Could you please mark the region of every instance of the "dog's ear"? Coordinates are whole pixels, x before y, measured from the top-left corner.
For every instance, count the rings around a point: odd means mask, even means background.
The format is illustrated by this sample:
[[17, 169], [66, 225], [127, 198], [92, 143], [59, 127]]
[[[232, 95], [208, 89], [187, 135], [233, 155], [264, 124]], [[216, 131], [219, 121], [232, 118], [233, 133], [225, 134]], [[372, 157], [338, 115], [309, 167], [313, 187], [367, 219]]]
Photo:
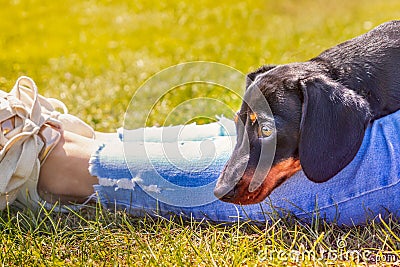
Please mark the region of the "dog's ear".
[[311, 78], [300, 81], [300, 85], [304, 97], [302, 111], [302, 117], [300, 127], [299, 157], [304, 172], [309, 179], [315, 182], [324, 182], [330, 179], [350, 163], [357, 153], [361, 145], [365, 131], [370, 119], [370, 111], [368, 102], [361, 96], [337, 82], [331, 80], [324, 76]]
[[266, 72], [276, 67], [278, 65], [265, 65], [259, 68], [255, 71], [248, 74], [247, 73], [246, 80], [246, 90], [250, 85], [253, 81], [254, 81], [257, 76], [258, 75], [262, 73]]

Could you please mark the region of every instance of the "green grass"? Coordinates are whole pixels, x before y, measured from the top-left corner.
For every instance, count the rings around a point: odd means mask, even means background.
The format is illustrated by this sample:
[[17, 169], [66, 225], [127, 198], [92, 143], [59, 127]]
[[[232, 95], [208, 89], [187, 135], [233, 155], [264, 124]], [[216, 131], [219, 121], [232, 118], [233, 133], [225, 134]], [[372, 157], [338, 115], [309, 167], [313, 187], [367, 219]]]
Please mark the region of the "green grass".
[[[317, 220], [311, 224], [303, 224], [290, 216], [271, 220], [269, 224], [262, 225], [249, 222], [242, 222], [229, 225], [194, 222], [177, 218], [168, 220], [161, 218], [133, 218], [122, 212], [108, 212], [99, 207], [89, 207], [81, 211], [64, 214], [42, 209], [38, 211], [22, 210], [4, 211], [0, 218], [0, 258], [3, 266], [75, 266], [79, 265], [98, 266], [217, 266], [257, 266], [261, 265], [276, 266], [289, 265], [316, 266], [353, 266], [364, 261], [358, 261], [356, 255], [365, 256], [369, 261], [364, 262], [373, 263], [373, 259], [382, 259], [384, 254], [386, 259], [398, 257], [400, 222], [390, 217], [386, 223], [371, 223], [365, 226], [340, 227]], [[303, 255], [297, 258], [296, 253]]]
[[[154, 74], [169, 66], [184, 62], [200, 60], [219, 62], [233, 67], [245, 73], [267, 63], [283, 63], [307, 60], [329, 47], [362, 33], [383, 22], [400, 17], [400, 4], [398, 0], [376, 1], [369, 0], [359, 1], [348, 0], [332, 1], [317, 0], [285, 1], [165, 1], [146, 0], [124, 1], [120, 0], [100, 1], [0, 0], [0, 88], [9, 91], [18, 75], [29, 75], [36, 81], [42, 94], [60, 99], [66, 103], [72, 114], [77, 114], [97, 130], [111, 131], [123, 124], [123, 115], [136, 89]], [[364, 226], [339, 227], [319, 221], [306, 226], [291, 216], [275, 220], [268, 226], [257, 226], [246, 223], [223, 225], [148, 218], [132, 218], [121, 212], [108, 212], [96, 207], [65, 215], [52, 212], [11, 209], [3, 212], [0, 217], [0, 257], [2, 265], [61, 265], [116, 265], [163, 266], [190, 265], [215, 266], [290, 265], [284, 257], [278, 258], [277, 253], [306, 250], [315, 252], [330, 248], [340, 254], [346, 254], [338, 245], [338, 240], [346, 240], [347, 249], [386, 251], [397, 253], [400, 249], [400, 223], [395, 219], [389, 219], [387, 223], [370, 223]], [[211, 110], [229, 116], [231, 109], [238, 109], [241, 99], [220, 89], [188, 86], [165, 96], [155, 105], [155, 112], [148, 118], [147, 125], [163, 125], [170, 111], [185, 100], [200, 97], [216, 98], [230, 105], [228, 109]], [[176, 124], [187, 122], [208, 107], [192, 105], [193, 113], [171, 116], [168, 122]], [[352, 265], [342, 257], [334, 260], [335, 264]], [[306, 259], [302, 264], [312, 266], [316, 263]], [[274, 258], [265, 257], [271, 251]], [[137, 110], [144, 108], [138, 103]], [[148, 104], [144, 96], [143, 105]]]

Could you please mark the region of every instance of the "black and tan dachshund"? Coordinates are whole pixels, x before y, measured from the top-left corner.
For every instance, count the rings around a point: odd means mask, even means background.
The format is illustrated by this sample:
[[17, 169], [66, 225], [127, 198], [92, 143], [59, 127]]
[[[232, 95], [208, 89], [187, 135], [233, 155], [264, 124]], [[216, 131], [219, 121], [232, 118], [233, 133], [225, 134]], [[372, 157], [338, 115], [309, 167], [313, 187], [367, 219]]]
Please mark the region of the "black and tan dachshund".
[[[265, 66], [248, 75], [244, 100], [236, 118], [237, 142], [232, 155], [219, 178], [214, 193], [223, 201], [242, 204], [250, 204], [262, 201], [277, 187], [299, 170], [303, 170], [308, 179], [319, 183], [329, 180], [350, 163], [358, 151], [363, 140], [365, 130], [372, 121], [400, 109], [400, 21], [392, 21], [383, 24], [364, 34], [325, 51], [318, 56], [306, 62], [274, 66]], [[276, 150], [271, 162], [271, 168], [255, 177], [255, 169], [264, 162], [260, 156], [264, 148], [274, 139], [276, 143]], [[260, 186], [249, 190], [252, 179], [260, 179]], [[260, 108], [266, 99], [274, 116], [267, 110]]]

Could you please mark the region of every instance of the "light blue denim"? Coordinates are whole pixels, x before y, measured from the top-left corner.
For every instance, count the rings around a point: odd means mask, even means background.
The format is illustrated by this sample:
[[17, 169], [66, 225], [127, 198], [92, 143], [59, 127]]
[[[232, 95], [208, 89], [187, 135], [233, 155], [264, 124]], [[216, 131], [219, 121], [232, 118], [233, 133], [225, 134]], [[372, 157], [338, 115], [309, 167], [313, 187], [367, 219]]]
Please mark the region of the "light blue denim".
[[[175, 155], [165, 157], [159, 155], [168, 148], [168, 144], [155, 140], [143, 142], [135, 140], [123, 142], [117, 137], [102, 144], [92, 157], [90, 170], [93, 175], [98, 176], [101, 183], [95, 186], [100, 202], [106, 207], [111, 209], [115, 208], [125, 210], [134, 216], [142, 216], [146, 214], [163, 216], [180, 215], [197, 220], [209, 220], [217, 222], [235, 222], [239, 219], [265, 222], [273, 216], [282, 216], [289, 213], [308, 223], [317, 216], [328, 221], [346, 225], [361, 224], [380, 215], [385, 216], [390, 213], [397, 216], [400, 210], [400, 110], [376, 121], [367, 128], [362, 145], [353, 161], [338, 174], [327, 182], [318, 184], [309, 181], [301, 171], [296, 174], [272, 193], [263, 203], [245, 206], [234, 205], [210, 198], [212, 194], [212, 188], [232, 150], [232, 133], [226, 132], [217, 133], [210, 131], [212, 136], [190, 140], [179, 140], [178, 145], [190, 147], [189, 151], [197, 149], [205, 139], [211, 141], [216, 150], [212, 161], [205, 157], [199, 158], [195, 155], [187, 155], [193, 158], [176, 169], [173, 162], [180, 159]], [[169, 190], [168, 182], [181, 186], [183, 190]], [[200, 188], [204, 185], [207, 190], [192, 191], [191, 188]], [[204, 160], [208, 161], [206, 165], [199, 167]], [[144, 154], [143, 147], [149, 147]], [[204, 126], [197, 131], [205, 130]], [[145, 158], [150, 158], [150, 164]]]

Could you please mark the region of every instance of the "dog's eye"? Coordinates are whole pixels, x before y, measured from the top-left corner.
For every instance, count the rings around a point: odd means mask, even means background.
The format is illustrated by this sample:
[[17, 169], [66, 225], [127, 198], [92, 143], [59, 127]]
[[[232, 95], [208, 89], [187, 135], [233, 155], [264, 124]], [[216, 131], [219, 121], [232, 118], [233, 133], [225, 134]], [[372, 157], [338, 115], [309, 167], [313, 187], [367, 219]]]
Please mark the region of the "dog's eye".
[[261, 133], [262, 137], [268, 137], [272, 135], [273, 132], [274, 131], [266, 126], [262, 126], [261, 129]]

